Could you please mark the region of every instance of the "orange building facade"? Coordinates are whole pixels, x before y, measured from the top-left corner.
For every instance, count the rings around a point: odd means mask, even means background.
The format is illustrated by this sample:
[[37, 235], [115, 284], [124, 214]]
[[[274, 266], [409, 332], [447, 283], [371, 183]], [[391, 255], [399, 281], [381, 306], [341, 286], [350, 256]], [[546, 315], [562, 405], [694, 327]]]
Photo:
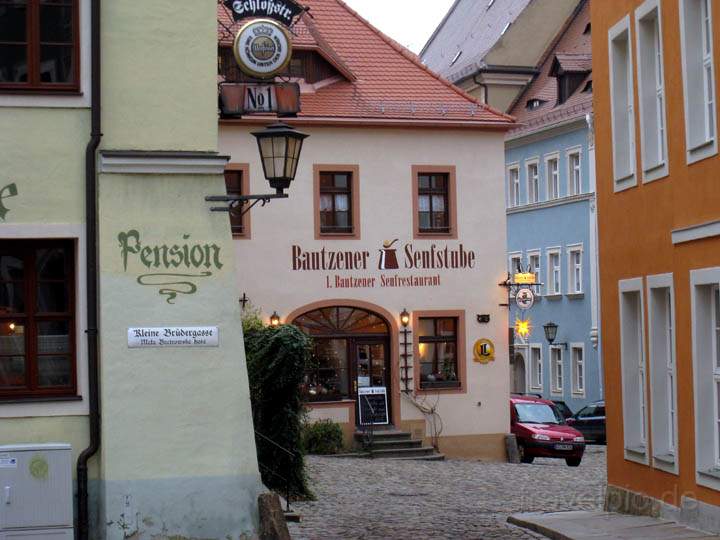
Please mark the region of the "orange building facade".
[[605, 360], [609, 489], [606, 502], [609, 509], [667, 517], [713, 532], [720, 531], [720, 273], [720, 158], [718, 154], [717, 88], [718, 62], [715, 52], [720, 48], [720, 2], [716, 0], [615, 0], [592, 2], [594, 96], [603, 347]]

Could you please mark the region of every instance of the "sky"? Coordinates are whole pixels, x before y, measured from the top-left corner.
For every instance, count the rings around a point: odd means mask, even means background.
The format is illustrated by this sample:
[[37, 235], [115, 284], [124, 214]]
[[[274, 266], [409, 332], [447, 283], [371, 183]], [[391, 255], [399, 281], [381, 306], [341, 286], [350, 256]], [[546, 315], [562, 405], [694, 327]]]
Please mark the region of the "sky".
[[454, 0], [343, 0], [362, 16], [386, 34], [415, 53], [419, 53], [432, 33], [443, 18], [452, 4]]

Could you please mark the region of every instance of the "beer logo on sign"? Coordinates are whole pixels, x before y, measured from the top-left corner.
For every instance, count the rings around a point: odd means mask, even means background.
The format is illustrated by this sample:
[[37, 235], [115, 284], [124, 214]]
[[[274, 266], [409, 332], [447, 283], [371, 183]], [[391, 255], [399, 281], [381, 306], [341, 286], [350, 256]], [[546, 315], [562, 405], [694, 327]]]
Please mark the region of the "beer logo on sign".
[[243, 26], [237, 35], [234, 44], [234, 52], [236, 60], [241, 70], [246, 74], [252, 77], [264, 79], [272, 78], [284, 70], [290, 61], [292, 54], [292, 46], [289, 34], [280, 24], [268, 19], [258, 19], [250, 22]]

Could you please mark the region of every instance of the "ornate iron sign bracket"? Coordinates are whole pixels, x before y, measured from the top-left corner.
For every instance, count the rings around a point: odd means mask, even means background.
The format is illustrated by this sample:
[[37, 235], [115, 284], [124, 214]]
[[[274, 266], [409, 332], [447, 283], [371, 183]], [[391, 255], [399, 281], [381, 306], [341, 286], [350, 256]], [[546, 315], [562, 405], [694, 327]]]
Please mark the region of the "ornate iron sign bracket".
[[226, 206], [218, 206], [209, 208], [211, 212], [228, 212], [235, 216], [243, 216], [260, 202], [262, 208], [273, 199], [283, 199], [288, 198], [288, 194], [282, 193], [274, 194], [249, 195], [243, 196], [206, 196], [205, 199], [208, 202], [223, 202], [230, 203]]

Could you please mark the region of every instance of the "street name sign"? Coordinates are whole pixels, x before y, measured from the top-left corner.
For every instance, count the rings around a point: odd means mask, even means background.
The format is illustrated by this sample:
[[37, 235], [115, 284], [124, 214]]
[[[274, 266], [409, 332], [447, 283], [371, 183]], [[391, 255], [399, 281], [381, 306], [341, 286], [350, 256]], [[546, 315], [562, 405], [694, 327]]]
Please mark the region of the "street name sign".
[[186, 347], [219, 347], [219, 331], [218, 327], [136, 327], [127, 329], [128, 348], [163, 348]]

